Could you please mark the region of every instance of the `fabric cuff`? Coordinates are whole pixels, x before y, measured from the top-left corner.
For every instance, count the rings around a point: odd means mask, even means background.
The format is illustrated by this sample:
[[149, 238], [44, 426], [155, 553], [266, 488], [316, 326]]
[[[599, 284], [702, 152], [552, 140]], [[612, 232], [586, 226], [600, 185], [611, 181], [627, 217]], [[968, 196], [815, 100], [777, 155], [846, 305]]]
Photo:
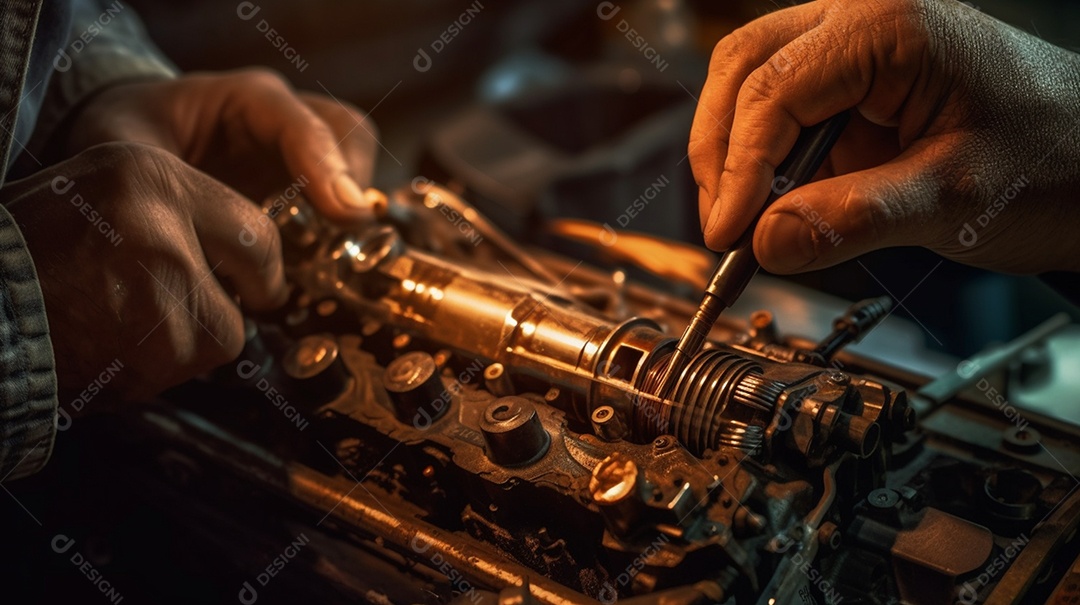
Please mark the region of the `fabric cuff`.
[[0, 323], [0, 481], [27, 476], [40, 470], [50, 458], [57, 430], [57, 382], [44, 300], [32, 259], [21, 233], [9, 212], [0, 205], [0, 303], [4, 316]]

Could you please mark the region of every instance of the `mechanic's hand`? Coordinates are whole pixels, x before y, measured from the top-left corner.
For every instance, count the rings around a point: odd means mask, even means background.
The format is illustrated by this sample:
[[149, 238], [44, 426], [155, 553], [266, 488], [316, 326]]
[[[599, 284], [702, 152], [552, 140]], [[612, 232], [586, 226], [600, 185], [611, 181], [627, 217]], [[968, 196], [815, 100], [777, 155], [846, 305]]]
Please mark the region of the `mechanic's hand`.
[[1080, 210], [1075, 201], [1080, 178], [1080, 146], [1075, 141], [1080, 122], [1080, 62], [1077, 55], [1041, 41], [952, 0], [822, 0], [772, 13], [734, 32], [716, 46], [693, 126], [688, 153], [699, 190], [699, 207], [707, 245], [720, 251], [732, 245], [767, 198], [777, 165], [787, 156], [801, 128], [853, 107], [857, 111], [819, 176], [829, 177], [783, 195], [763, 216], [754, 235], [754, 252], [767, 271], [789, 273], [826, 267], [868, 251], [889, 246], [921, 245], [961, 262], [1008, 272], [1080, 270], [1075, 235], [1080, 229]]
[[98, 143], [113, 141], [141, 142], [168, 150], [257, 201], [293, 183], [322, 213], [334, 220], [348, 222], [368, 220], [372, 213], [372, 201], [365, 197], [361, 188], [369, 186], [376, 155], [375, 126], [358, 109], [322, 95], [295, 92], [282, 77], [268, 70], [251, 69], [222, 73], [186, 75], [171, 81], [118, 84], [96, 95], [78, 115], [67, 143], [67, 154], [73, 154]]
[[251, 201], [160, 148], [137, 144], [111, 143], [93, 147], [70, 159], [2, 188], [0, 198], [18, 223], [34, 261], [44, 296], [60, 389], [78, 392], [88, 388], [117, 359], [123, 366], [106, 385], [128, 399], [142, 398], [234, 359], [244, 346], [243, 318], [234, 296], [248, 309], [269, 309], [282, 303], [287, 295], [277, 227]]

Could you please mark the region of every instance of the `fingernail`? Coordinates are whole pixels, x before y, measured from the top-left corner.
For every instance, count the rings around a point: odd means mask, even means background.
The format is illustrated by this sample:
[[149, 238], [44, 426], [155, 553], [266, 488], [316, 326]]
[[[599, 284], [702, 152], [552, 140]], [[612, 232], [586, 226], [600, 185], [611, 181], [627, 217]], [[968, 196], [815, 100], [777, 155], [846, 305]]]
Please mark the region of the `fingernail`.
[[359, 186], [348, 174], [342, 174], [333, 182], [333, 189], [336, 196], [340, 203], [348, 208], [362, 209], [370, 211], [372, 206], [365, 196], [362, 189]]
[[764, 227], [769, 243], [763, 253], [768, 256], [768, 265], [775, 270], [782, 271], [795, 271], [804, 267], [813, 261], [816, 257], [814, 245], [809, 227], [805, 221], [799, 217], [788, 213], [779, 213], [768, 219]]
[[389, 203], [387, 196], [380, 190], [373, 188], [369, 188], [364, 191], [364, 195], [366, 203], [372, 210], [376, 217], [381, 218], [387, 214]]

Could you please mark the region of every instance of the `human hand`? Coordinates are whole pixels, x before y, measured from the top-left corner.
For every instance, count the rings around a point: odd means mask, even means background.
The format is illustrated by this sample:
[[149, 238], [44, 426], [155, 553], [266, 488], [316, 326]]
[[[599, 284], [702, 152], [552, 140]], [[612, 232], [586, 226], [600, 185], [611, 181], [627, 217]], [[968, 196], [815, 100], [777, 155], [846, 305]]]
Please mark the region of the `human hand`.
[[2, 188], [0, 198], [18, 223], [36, 267], [46, 307], [60, 390], [81, 391], [94, 382], [107, 367], [122, 367], [108, 382], [108, 388], [124, 398], [141, 399], [236, 358], [244, 344], [243, 318], [235, 295], [246, 309], [261, 310], [279, 306], [287, 296], [278, 231], [271, 221], [264, 220], [260, 208], [219, 182], [158, 147], [126, 143], [110, 143], [90, 148], [74, 157]]
[[877, 248], [917, 244], [964, 263], [1007, 272], [1032, 273], [1054, 270], [1080, 270], [1080, 259], [1072, 235], [1080, 226], [1080, 213], [1073, 200], [1080, 177], [1080, 148], [1073, 135], [1080, 126], [1080, 58], [951, 0], [886, 0], [853, 3], [842, 0], [821, 0], [772, 13], [734, 32], [716, 45], [692, 129], [688, 153], [699, 190], [699, 208], [706, 243], [715, 250], [728, 249], [748, 226], [770, 191], [776, 170], [803, 128], [854, 107], [852, 121], [834, 149], [816, 181], [783, 195], [764, 213], [754, 235], [754, 252], [764, 268], [777, 274], [824, 268]]
[[268, 70], [252, 69], [220, 73], [188, 74], [174, 80], [120, 84], [95, 95], [75, 120], [65, 148], [69, 155], [100, 143], [114, 141], [138, 142], [166, 149], [256, 201], [291, 185], [302, 192], [323, 215], [339, 222], [369, 221], [378, 198], [365, 195], [363, 188], [370, 184], [376, 153], [376, 127], [356, 108], [322, 95], [295, 92], [283, 78]]

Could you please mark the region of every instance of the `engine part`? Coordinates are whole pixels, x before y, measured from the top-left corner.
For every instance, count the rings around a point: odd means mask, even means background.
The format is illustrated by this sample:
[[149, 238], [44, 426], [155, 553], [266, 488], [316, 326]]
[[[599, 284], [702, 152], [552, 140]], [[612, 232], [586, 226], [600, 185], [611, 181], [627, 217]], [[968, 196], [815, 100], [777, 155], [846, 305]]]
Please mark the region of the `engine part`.
[[[170, 392], [170, 403], [141, 417], [165, 453], [144, 457], [175, 468], [158, 473], [163, 480], [202, 481], [220, 471], [223, 485], [243, 484], [240, 509], [265, 506], [267, 492], [297, 506], [296, 519], [368, 554], [372, 575], [398, 574], [434, 602], [643, 603], [836, 603], [1036, 602], [1059, 587], [1067, 571], [1047, 561], [1076, 559], [1079, 514], [1077, 431], [1032, 417], [1022, 427], [989, 406], [927, 387], [936, 405], [917, 423], [910, 401], [928, 381], [842, 350], [874, 328], [890, 310], [883, 298], [858, 303], [839, 315], [820, 342], [783, 334], [784, 310], [762, 310], [743, 323], [726, 317], [675, 376], [669, 397], [656, 396], [657, 381], [673, 353], [676, 335], [694, 314], [693, 304], [549, 253], [483, 241], [461, 246], [463, 231], [412, 189], [391, 195], [392, 205], [373, 226], [350, 232], [319, 223], [300, 203], [277, 209], [294, 293], [281, 315], [258, 317], [238, 366]], [[314, 545], [309, 573], [321, 584], [348, 585], [349, 573], [327, 567], [345, 560], [337, 544]], [[396, 601], [363, 582], [343, 600]], [[270, 387], [286, 395], [281, 406], [266, 407]], [[226, 397], [231, 405], [202, 405]]]

